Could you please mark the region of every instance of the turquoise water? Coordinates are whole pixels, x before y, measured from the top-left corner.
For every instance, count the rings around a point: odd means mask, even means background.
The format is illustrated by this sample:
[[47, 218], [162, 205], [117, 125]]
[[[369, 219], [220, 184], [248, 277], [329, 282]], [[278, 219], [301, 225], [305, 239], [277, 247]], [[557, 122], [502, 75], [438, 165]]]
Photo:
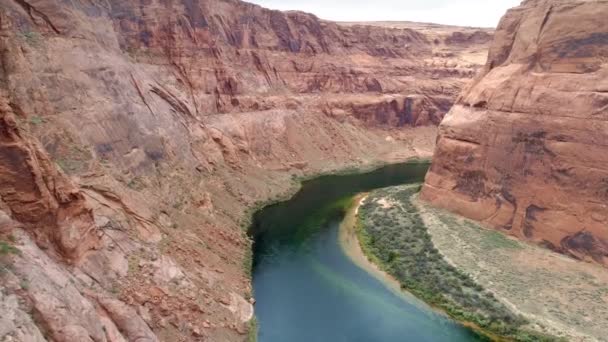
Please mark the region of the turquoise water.
[[259, 326], [258, 342], [294, 342], [329, 341], [333, 342], [410, 341], [479, 341], [473, 333], [416, 301], [394, 293], [381, 282], [357, 266], [344, 253], [338, 241], [339, 226], [350, 199], [358, 193], [388, 186], [422, 181], [429, 164], [412, 164], [391, 165], [366, 174], [322, 177], [304, 183], [301, 191], [288, 201], [268, 207], [256, 213], [250, 232], [255, 237], [254, 252], [253, 285], [256, 301], [255, 310]]

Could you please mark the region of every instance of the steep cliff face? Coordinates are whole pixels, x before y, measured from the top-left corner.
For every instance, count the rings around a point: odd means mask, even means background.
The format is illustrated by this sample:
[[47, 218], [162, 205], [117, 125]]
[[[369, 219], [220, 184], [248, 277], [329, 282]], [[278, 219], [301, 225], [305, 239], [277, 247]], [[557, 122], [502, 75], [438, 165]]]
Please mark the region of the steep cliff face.
[[608, 66], [608, 21], [608, 1], [552, 1], [530, 0], [511, 10], [503, 17], [497, 29], [486, 66], [483, 71], [462, 94], [441, 124], [434, 160], [421, 196], [434, 204], [485, 223], [519, 237], [582, 259], [592, 259], [605, 265], [608, 260]]
[[270, 11], [254, 5], [232, 0], [108, 0], [0, 0], [0, 311], [0, 339], [73, 341], [244, 340], [253, 311], [248, 269], [250, 242], [245, 233], [248, 209], [295, 190], [294, 177], [430, 154], [434, 143], [434, 124], [439, 122], [463, 86], [483, 62], [479, 59], [490, 39], [490, 31], [450, 27], [410, 28], [406, 25], [337, 25], [304, 13]]

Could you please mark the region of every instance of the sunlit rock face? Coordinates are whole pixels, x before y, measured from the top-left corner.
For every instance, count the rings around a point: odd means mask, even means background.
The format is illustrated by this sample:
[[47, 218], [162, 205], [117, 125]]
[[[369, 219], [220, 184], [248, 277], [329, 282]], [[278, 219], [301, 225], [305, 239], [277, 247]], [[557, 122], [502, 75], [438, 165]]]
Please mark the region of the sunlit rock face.
[[608, 20], [608, 4], [604, 1], [539, 1], [529, 0], [508, 11], [498, 26], [485, 68], [461, 95], [441, 124], [434, 160], [423, 189], [422, 198], [436, 205], [477, 220], [521, 238], [573, 256], [606, 264], [608, 260], [608, 75]]

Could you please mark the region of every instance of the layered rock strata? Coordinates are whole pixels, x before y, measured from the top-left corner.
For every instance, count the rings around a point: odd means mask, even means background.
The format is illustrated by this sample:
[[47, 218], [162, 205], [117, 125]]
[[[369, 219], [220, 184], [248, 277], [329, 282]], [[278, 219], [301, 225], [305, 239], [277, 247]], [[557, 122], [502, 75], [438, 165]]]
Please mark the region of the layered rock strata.
[[605, 264], [608, 260], [608, 108], [608, 24], [608, 1], [553, 1], [529, 0], [508, 11], [498, 26], [485, 68], [463, 93], [441, 124], [434, 160], [421, 197], [434, 204], [482, 222], [520, 238], [538, 243], [560, 252]]

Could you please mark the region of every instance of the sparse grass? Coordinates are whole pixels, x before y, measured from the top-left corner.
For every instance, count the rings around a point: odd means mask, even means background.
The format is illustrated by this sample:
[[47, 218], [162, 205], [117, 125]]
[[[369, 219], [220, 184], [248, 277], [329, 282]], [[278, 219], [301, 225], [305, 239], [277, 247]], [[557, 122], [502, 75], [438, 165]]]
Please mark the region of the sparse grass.
[[76, 145], [76, 144], [72, 142], [68, 145], [63, 147], [63, 151], [60, 158], [55, 160], [56, 164], [67, 174], [74, 174], [82, 172], [86, 170], [89, 162], [93, 159], [91, 152], [85, 147]]
[[495, 231], [489, 231], [482, 240], [483, 248], [489, 250], [504, 248], [515, 249], [523, 249], [523, 247], [517, 242], [508, 238], [503, 234], [499, 232]]
[[253, 252], [250, 248], [245, 251], [245, 255], [243, 261], [243, 268], [244, 272], [249, 278], [250, 279], [252, 278], [253, 264]]
[[46, 122], [47, 121], [43, 118], [37, 115], [36, 115], [29, 118], [29, 123], [33, 125], [38, 126]]
[[505, 236], [501, 233], [492, 229], [487, 229], [474, 222], [433, 207], [418, 200], [414, 202], [425, 222], [435, 244], [454, 265], [474, 276], [477, 282], [492, 290], [498, 298], [503, 298], [524, 314], [534, 318], [537, 323], [542, 323], [542, 330], [558, 336], [567, 336], [575, 340], [602, 340], [605, 336], [605, 328], [608, 324], [607, 295], [603, 290], [608, 282], [608, 275], [602, 267], [582, 262], [575, 262], [568, 258], [546, 249]]
[[177, 210], [181, 210], [183, 208], [184, 204], [182, 200], [180, 199], [179, 199], [174, 203], [173, 203], [172, 207]]
[[70, 159], [64, 158], [66, 159], [60, 159], [56, 161], [57, 165], [65, 172], [69, 174], [71, 174], [79, 170], [84, 166], [83, 162], [79, 160]]
[[134, 178], [130, 180], [127, 184], [127, 187], [134, 190], [139, 191], [143, 190], [146, 187], [144, 182], [141, 177], [134, 177]]
[[249, 322], [247, 341], [250, 342], [255, 342], [257, 341], [258, 329], [258, 325], [257, 318], [254, 316]]
[[[12, 242], [8, 242], [0, 240], [0, 277], [6, 273], [11, 269], [12, 265], [11, 261], [8, 257], [11, 255], [19, 255], [22, 253], [19, 249], [12, 245]], [[10, 236], [9, 239], [10, 241]]]
[[[435, 247], [425, 225], [410, 198], [419, 190], [419, 186], [410, 186], [375, 190], [359, 208], [359, 224], [357, 231], [362, 248], [371, 260], [400, 281], [402, 287], [431, 305], [444, 311], [450, 316], [458, 321], [471, 323], [476, 331], [490, 338], [502, 337], [517, 341], [554, 341], [555, 338], [529, 329], [529, 322], [523, 317], [513, 312], [477, 283], [468, 275], [448, 263]], [[492, 248], [516, 248], [518, 244], [499, 234], [489, 234], [485, 243]], [[386, 203], [391, 203], [387, 208]]]
[[18, 255], [22, 252], [20, 250], [12, 245], [12, 243], [4, 241], [0, 241], [0, 256], [5, 256], [11, 254]]
[[128, 274], [130, 275], [134, 274], [138, 271], [139, 267], [139, 257], [136, 255], [130, 255], [128, 259]]
[[120, 289], [118, 285], [119, 284], [113, 284], [110, 289], [110, 291], [111, 293], [116, 295], [120, 293]]
[[28, 44], [32, 46], [36, 46], [41, 42], [42, 38], [42, 37], [39, 33], [32, 31], [26, 31], [28, 32], [23, 32], [22, 35], [24, 39]]

